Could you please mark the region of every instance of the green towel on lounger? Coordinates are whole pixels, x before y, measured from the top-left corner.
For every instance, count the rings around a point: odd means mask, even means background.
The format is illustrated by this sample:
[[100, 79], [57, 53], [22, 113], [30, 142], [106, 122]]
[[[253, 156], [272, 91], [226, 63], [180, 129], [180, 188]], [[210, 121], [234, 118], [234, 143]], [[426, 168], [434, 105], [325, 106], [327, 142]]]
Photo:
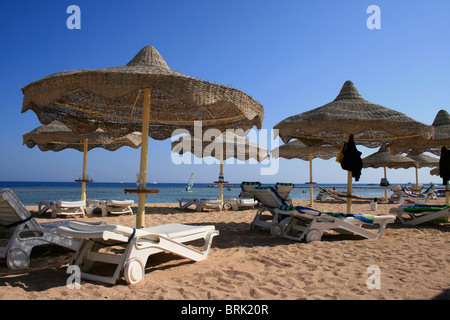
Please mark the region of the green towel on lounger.
[[450, 206], [440, 205], [412, 205], [414, 206], [405, 207], [402, 209], [406, 212], [416, 213], [420, 213], [428, 211], [432, 211], [434, 212], [444, 210], [448, 208], [450, 208]]

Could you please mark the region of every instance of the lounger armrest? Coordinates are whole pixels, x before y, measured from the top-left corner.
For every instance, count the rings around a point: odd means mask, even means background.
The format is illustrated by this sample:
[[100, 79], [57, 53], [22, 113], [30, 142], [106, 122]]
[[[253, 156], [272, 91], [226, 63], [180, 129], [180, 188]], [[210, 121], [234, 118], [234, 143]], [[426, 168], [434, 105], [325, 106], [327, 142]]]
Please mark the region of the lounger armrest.
[[122, 234], [117, 233], [108, 231], [82, 231], [73, 229], [69, 227], [60, 227], [56, 230], [57, 234], [78, 239], [103, 239], [104, 241], [111, 240], [115, 240], [127, 243], [129, 241], [129, 237]]
[[134, 200], [106, 200], [107, 205], [128, 206], [130, 206], [134, 204]]

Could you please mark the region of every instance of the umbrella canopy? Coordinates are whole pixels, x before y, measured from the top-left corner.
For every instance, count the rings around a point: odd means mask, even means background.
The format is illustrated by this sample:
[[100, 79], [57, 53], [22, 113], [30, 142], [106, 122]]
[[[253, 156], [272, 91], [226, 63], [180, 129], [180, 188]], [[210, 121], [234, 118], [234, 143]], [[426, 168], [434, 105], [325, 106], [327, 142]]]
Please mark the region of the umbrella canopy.
[[261, 128], [263, 117], [263, 108], [259, 103], [243, 92], [230, 87], [196, 79], [172, 70], [155, 48], [148, 46], [142, 49], [126, 66], [57, 72], [22, 88], [24, 96], [22, 112], [32, 109], [37, 115], [41, 123], [46, 124], [58, 119], [76, 133], [92, 132], [100, 128], [116, 136], [120, 136], [137, 131], [142, 132], [142, 124], [144, 99], [143, 88], [152, 89], [150, 98], [151, 112], [149, 123], [149, 136], [154, 139], [163, 140], [171, 137], [173, 131], [178, 128], [184, 128], [193, 131], [195, 121], [202, 121], [203, 129], [214, 128], [224, 131], [228, 128], [248, 130], [254, 126]]
[[29, 132], [23, 135], [23, 144], [31, 148], [37, 145], [41, 151], [53, 151], [58, 152], [68, 148], [74, 149], [83, 152], [83, 168], [81, 180], [82, 186], [81, 200], [86, 200], [86, 182], [92, 182], [86, 177], [87, 159], [87, 152], [92, 149], [100, 147], [110, 151], [114, 151], [124, 146], [128, 146], [136, 149], [140, 147], [142, 139], [141, 132], [134, 132], [123, 137], [115, 138], [104, 132], [103, 130], [99, 129], [92, 133], [88, 133], [80, 135], [73, 132], [66, 126], [62, 123], [58, 121], [54, 121], [49, 124], [40, 126]]
[[403, 156], [399, 154], [391, 154], [390, 147], [382, 146], [378, 151], [364, 158], [363, 159], [363, 168], [370, 168], [368, 167], [376, 168], [385, 167], [394, 169], [403, 168], [417, 167], [418, 163], [414, 160], [409, 157]]
[[24, 95], [22, 112], [32, 109], [37, 115], [41, 123], [46, 124], [58, 119], [76, 133], [92, 132], [101, 129], [117, 137], [137, 131], [142, 132], [142, 140], [139, 177], [141, 190], [136, 190], [139, 196], [139, 200], [136, 224], [138, 228], [144, 226], [145, 197], [147, 192], [152, 192], [146, 189], [148, 137], [160, 140], [169, 138], [175, 129], [182, 128], [193, 134], [195, 121], [201, 121], [204, 129], [214, 128], [224, 131], [228, 128], [248, 130], [254, 126], [261, 128], [263, 117], [263, 107], [252, 98], [243, 92], [229, 87], [200, 80], [184, 75], [169, 68], [167, 64], [155, 48], [149, 46], [142, 49], [126, 66], [97, 69], [80, 70], [59, 72], [27, 85], [22, 90]]
[[330, 145], [312, 146], [307, 146], [299, 140], [295, 140], [280, 146], [272, 150], [272, 156], [276, 158], [278, 156], [286, 159], [290, 159], [297, 158], [302, 160], [309, 161], [310, 181], [305, 183], [310, 185], [310, 205], [313, 206], [313, 184], [317, 184], [312, 180], [312, 160], [315, 158], [320, 158], [326, 160], [336, 157], [339, 151], [338, 149]]
[[439, 163], [439, 159], [424, 154], [420, 154], [415, 156], [411, 155], [408, 155], [407, 157], [417, 162], [417, 166], [418, 168], [425, 167], [434, 167], [438, 165]]
[[227, 182], [223, 178], [223, 160], [234, 158], [243, 161], [254, 159], [260, 162], [270, 158], [268, 150], [260, 146], [256, 143], [243, 136], [238, 135], [231, 131], [227, 131], [209, 141], [188, 135], [180, 138], [177, 140], [172, 142], [172, 152], [183, 154], [189, 152], [193, 153], [196, 157], [200, 158], [210, 156], [214, 157], [220, 161], [220, 165], [219, 180], [215, 182], [220, 184], [220, 193], [219, 198], [223, 201], [223, 184]]
[[270, 158], [268, 150], [260, 146], [244, 136], [237, 135], [231, 131], [228, 131], [220, 135], [209, 141], [188, 135], [180, 138], [177, 140], [172, 142], [172, 152], [183, 154], [189, 152], [193, 153], [196, 157], [200, 158], [208, 156], [212, 156], [218, 160], [226, 160], [231, 158], [235, 158], [242, 161], [253, 159], [260, 161]]
[[[363, 161], [363, 167], [366, 168], [372, 167], [373, 168], [377, 168], [384, 167], [384, 178], [387, 179], [387, 175], [386, 168], [396, 169], [401, 168], [405, 168], [416, 167], [417, 169], [418, 164], [416, 161], [408, 157], [397, 154], [392, 154], [389, 147], [382, 146], [378, 151], [362, 159]], [[387, 187], [385, 184], [385, 201], [388, 201], [387, 192]]]
[[371, 148], [378, 147], [399, 139], [403, 139], [413, 136], [421, 136], [427, 139], [431, 138], [433, 131], [431, 127], [416, 121], [402, 113], [365, 100], [359, 93], [351, 81], [346, 81], [337, 97], [331, 102], [318, 108], [293, 116], [289, 117], [277, 124], [274, 128], [279, 130], [279, 135], [285, 143], [295, 138], [308, 145], [332, 144], [339, 148], [349, 135], [353, 134], [356, 144]]
[[330, 159], [337, 156], [339, 149], [330, 145], [308, 146], [298, 140], [294, 140], [272, 150], [272, 154], [274, 157], [277, 152], [280, 157], [287, 159], [291, 159], [296, 158], [308, 161], [310, 157], [315, 158], [320, 158], [326, 160]]
[[88, 151], [94, 148], [102, 148], [110, 151], [114, 151], [124, 146], [128, 146], [136, 149], [140, 147], [142, 139], [142, 134], [139, 132], [134, 132], [121, 137], [112, 137], [103, 130], [98, 128], [94, 133], [80, 134], [75, 133], [60, 121], [54, 121], [49, 124], [40, 126], [23, 135], [23, 144], [26, 144], [30, 149], [37, 145], [41, 151], [53, 151], [58, 152], [68, 148], [77, 150], [83, 152], [84, 139], [88, 139], [87, 148]]
[[439, 163], [439, 159], [423, 154], [420, 154], [418, 155], [408, 155], [408, 157], [416, 161], [418, 165], [417, 166], [415, 170], [416, 174], [416, 185], [418, 189], [420, 189], [418, 181], [418, 169], [424, 167], [434, 167], [438, 165]]
[[398, 142], [394, 142], [390, 145], [393, 152], [403, 152], [407, 153], [411, 155], [418, 155], [423, 152], [429, 152], [439, 156], [440, 155], [442, 146], [450, 146], [450, 117], [449, 113], [445, 110], [440, 110], [437, 114], [432, 124], [435, 129], [434, 136], [430, 139], [426, 139], [419, 137], [415, 137], [407, 140], [400, 144]]
[[[368, 101], [361, 96], [351, 81], [346, 81], [339, 94], [332, 102], [312, 110], [287, 118], [276, 125], [274, 129], [279, 129], [279, 135], [285, 143], [295, 138], [310, 146], [328, 144], [340, 148], [351, 134], [356, 144], [371, 148], [391, 143], [396, 140], [419, 136], [429, 139], [434, 132], [433, 128], [416, 121], [402, 113]], [[347, 208], [348, 214], [351, 206], [351, 197], [348, 197]], [[351, 182], [352, 173], [348, 171], [348, 182]]]

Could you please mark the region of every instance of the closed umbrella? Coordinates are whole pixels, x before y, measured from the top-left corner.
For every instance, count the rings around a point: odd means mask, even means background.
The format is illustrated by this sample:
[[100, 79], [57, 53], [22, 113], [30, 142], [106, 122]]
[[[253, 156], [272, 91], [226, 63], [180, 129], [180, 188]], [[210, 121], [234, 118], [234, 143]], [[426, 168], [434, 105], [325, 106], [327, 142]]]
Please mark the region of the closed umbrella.
[[[404, 139], [421, 136], [427, 139], [431, 138], [434, 131], [433, 128], [416, 121], [402, 113], [368, 101], [361, 96], [351, 81], [346, 81], [336, 99], [324, 106], [289, 117], [277, 124], [274, 128], [279, 130], [279, 135], [285, 144], [292, 139], [298, 139], [308, 146], [327, 144], [340, 148], [347, 138], [352, 134], [356, 144], [371, 148], [391, 143], [396, 140]], [[348, 198], [348, 211], [350, 211], [351, 203], [351, 198]], [[352, 173], [348, 172], [350, 182]]]
[[339, 150], [331, 145], [307, 146], [299, 140], [295, 140], [280, 146], [271, 151], [274, 158], [278, 156], [286, 159], [290, 159], [297, 158], [302, 160], [309, 161], [309, 175], [310, 177], [309, 182], [305, 183], [310, 185], [310, 206], [314, 205], [313, 204], [313, 184], [317, 184], [313, 182], [312, 173], [312, 160], [316, 158], [320, 158], [326, 160], [330, 159], [337, 156]]
[[59, 121], [55, 120], [49, 124], [40, 126], [23, 135], [23, 142], [27, 147], [32, 148], [37, 145], [41, 151], [51, 151], [58, 152], [68, 148], [77, 150], [83, 152], [83, 167], [81, 180], [75, 180], [82, 183], [81, 200], [86, 201], [86, 182], [94, 182], [88, 179], [86, 174], [87, 164], [87, 155], [88, 151], [94, 148], [103, 148], [110, 151], [114, 151], [124, 146], [128, 146], [136, 149], [140, 147], [142, 139], [141, 132], [134, 132], [121, 137], [112, 137], [103, 130], [99, 129], [92, 133], [80, 134], [72, 132], [69, 128]]
[[144, 226], [145, 194], [152, 191], [146, 189], [148, 137], [160, 140], [169, 138], [175, 129], [182, 128], [193, 134], [195, 121], [201, 121], [204, 129], [214, 128], [224, 131], [228, 128], [248, 130], [254, 126], [261, 128], [263, 117], [263, 107], [251, 97], [243, 92], [227, 86], [212, 83], [184, 75], [171, 69], [155, 48], [148, 46], [140, 51], [126, 66], [84, 70], [64, 71], [53, 74], [30, 84], [21, 89], [24, 95], [22, 111], [33, 110], [41, 123], [46, 124], [58, 119], [76, 133], [86, 133], [101, 129], [116, 137], [137, 131], [142, 133], [140, 168], [141, 181], [139, 190], [129, 191], [138, 193], [139, 199], [136, 223], [137, 228]]

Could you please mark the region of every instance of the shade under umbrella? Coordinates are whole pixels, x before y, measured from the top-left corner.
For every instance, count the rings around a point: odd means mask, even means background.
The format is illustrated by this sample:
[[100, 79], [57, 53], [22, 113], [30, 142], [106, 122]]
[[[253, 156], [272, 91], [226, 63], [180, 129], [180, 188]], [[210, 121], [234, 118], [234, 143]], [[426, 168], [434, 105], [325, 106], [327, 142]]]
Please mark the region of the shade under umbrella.
[[[416, 121], [402, 113], [368, 101], [361, 96], [351, 81], [346, 81], [336, 99], [324, 106], [289, 117], [277, 124], [274, 128], [279, 130], [279, 135], [285, 144], [295, 138], [310, 146], [315, 145], [329, 144], [340, 148], [351, 134], [356, 144], [372, 148], [391, 143], [396, 140], [419, 136], [429, 139], [434, 132], [433, 128]], [[349, 170], [347, 181], [351, 181], [352, 174]], [[347, 201], [349, 212], [351, 205], [351, 197]]]
[[149, 46], [142, 49], [126, 66], [118, 67], [57, 72], [22, 88], [24, 95], [22, 112], [32, 109], [37, 115], [41, 123], [47, 124], [54, 120], [60, 120], [76, 133], [93, 132], [99, 128], [117, 137], [136, 131], [142, 132], [142, 141], [140, 165], [140, 190], [136, 190], [139, 196], [139, 201], [136, 224], [138, 228], [144, 226], [145, 194], [152, 191], [146, 189], [148, 136], [160, 140], [169, 138], [175, 129], [182, 128], [193, 134], [195, 121], [201, 121], [204, 129], [215, 128], [224, 131], [228, 128], [248, 130], [254, 126], [261, 128], [263, 117], [263, 107], [251, 97], [243, 92], [229, 87], [200, 80], [184, 75], [169, 68], [164, 60], [155, 48]]
[[[378, 151], [362, 159], [363, 161], [363, 167], [366, 168], [372, 167], [373, 168], [384, 168], [384, 178], [387, 179], [386, 168], [394, 169], [403, 168], [417, 167], [418, 165], [416, 161], [408, 157], [397, 154], [391, 154], [390, 147], [382, 146]], [[384, 186], [385, 190], [385, 201], [389, 200], [388, 199], [387, 194], [387, 186]]]
[[275, 159], [277, 156], [287, 159], [291, 159], [295, 158], [307, 161], [309, 161], [309, 171], [310, 181], [305, 183], [310, 185], [310, 205], [313, 206], [313, 184], [317, 184], [312, 180], [312, 160], [315, 158], [320, 158], [326, 160], [330, 159], [337, 156], [339, 150], [334, 147], [329, 145], [313, 146], [310, 147], [298, 140], [295, 140], [280, 146], [272, 150], [272, 155]]
[[118, 138], [112, 137], [100, 129], [92, 133], [81, 134], [77, 134], [73, 132], [66, 126], [62, 123], [58, 121], [54, 121], [49, 124], [40, 126], [23, 135], [23, 144], [31, 148], [37, 145], [41, 151], [53, 151], [58, 152], [68, 148], [77, 150], [83, 152], [83, 167], [81, 180], [79, 180], [82, 184], [81, 200], [86, 200], [86, 182], [92, 182], [86, 177], [87, 159], [87, 152], [94, 148], [102, 148], [110, 151], [114, 151], [124, 146], [128, 146], [136, 149], [141, 146], [142, 136], [140, 132], [135, 132]]
[[258, 145], [258, 144], [243, 136], [238, 135], [231, 131], [227, 131], [219, 135], [208, 141], [197, 137], [187, 136], [181, 137], [177, 140], [172, 142], [172, 152], [182, 154], [190, 152], [199, 158], [211, 156], [220, 161], [220, 169], [218, 182], [220, 187], [220, 193], [219, 198], [223, 201], [223, 184], [225, 183], [223, 171], [223, 161], [228, 159], [233, 158], [243, 161], [254, 159], [260, 162], [270, 158], [268, 150]]

